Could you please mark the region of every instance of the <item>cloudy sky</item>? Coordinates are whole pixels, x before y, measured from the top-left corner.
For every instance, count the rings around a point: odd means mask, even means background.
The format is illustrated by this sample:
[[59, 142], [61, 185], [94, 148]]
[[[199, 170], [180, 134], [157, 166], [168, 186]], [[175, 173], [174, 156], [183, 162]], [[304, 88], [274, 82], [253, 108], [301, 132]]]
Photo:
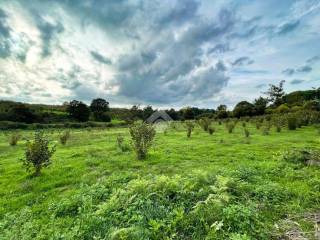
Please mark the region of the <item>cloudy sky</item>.
[[193, 106], [213, 108], [222, 103], [231, 107], [240, 100], [252, 100], [266, 90], [268, 84], [286, 80], [285, 89], [289, 91], [319, 87], [320, 79], [320, 0], [196, 0], [31, 0], [0, 0], [0, 99], [6, 99], [36, 103], [61, 103], [68, 100], [76, 99], [88, 102], [93, 98], [100, 97], [106, 98], [114, 106], [129, 106], [135, 104], [145, 105], [150, 104], [156, 107], [172, 107]]

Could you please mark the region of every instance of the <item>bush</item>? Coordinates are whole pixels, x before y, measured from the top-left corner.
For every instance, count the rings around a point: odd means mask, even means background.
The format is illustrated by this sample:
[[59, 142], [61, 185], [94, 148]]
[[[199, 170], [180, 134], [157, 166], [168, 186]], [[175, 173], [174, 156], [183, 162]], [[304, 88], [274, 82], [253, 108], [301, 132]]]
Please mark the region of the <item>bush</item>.
[[21, 136], [21, 135], [15, 132], [13, 132], [10, 137], [9, 140], [9, 145], [11, 146], [15, 146], [17, 145], [19, 140], [20, 140]]
[[297, 118], [293, 116], [289, 116], [288, 119], [288, 129], [291, 130], [296, 130], [297, 126]]
[[41, 169], [50, 165], [51, 163], [51, 158], [55, 151], [55, 145], [51, 148], [49, 148], [50, 141], [49, 140], [44, 134], [43, 132], [39, 131], [34, 133], [34, 141], [29, 141], [27, 142], [27, 146], [25, 150], [25, 157], [22, 161], [24, 166], [26, 167], [27, 171], [30, 171], [32, 167], [33, 169], [34, 167], [34, 176], [36, 176], [40, 175]]
[[141, 160], [146, 158], [146, 157], [148, 150], [151, 146], [156, 133], [156, 132], [153, 126], [145, 123], [135, 123], [130, 127], [129, 131], [132, 139], [132, 144], [137, 156], [137, 159]]
[[249, 138], [250, 134], [249, 130], [246, 128], [244, 128], [244, 134], [246, 138]]
[[118, 135], [117, 138], [117, 145], [119, 149], [123, 152], [126, 152], [130, 150], [130, 149], [129, 145], [125, 143], [124, 138], [122, 135]]
[[235, 127], [235, 123], [231, 122], [227, 122], [226, 127], [227, 127], [228, 133], [231, 133], [229, 134], [233, 133], [233, 131]]
[[195, 125], [194, 124], [192, 121], [186, 121], [185, 123], [187, 130], [187, 137], [190, 138], [191, 136], [191, 134], [193, 130]]
[[210, 126], [208, 129], [209, 134], [211, 135], [215, 132], [215, 128]]
[[60, 140], [60, 142], [62, 145], [66, 145], [66, 144], [70, 137], [70, 132], [71, 131], [67, 130], [65, 131], [59, 136]]
[[306, 149], [302, 148], [304, 149], [294, 149], [287, 151], [283, 152], [281, 155], [282, 160], [289, 162], [295, 163], [306, 164], [311, 164], [319, 165], [320, 163], [320, 150]]
[[201, 118], [198, 123], [199, 123], [200, 127], [205, 131], [207, 132], [211, 123], [211, 119], [206, 117], [205, 118]]

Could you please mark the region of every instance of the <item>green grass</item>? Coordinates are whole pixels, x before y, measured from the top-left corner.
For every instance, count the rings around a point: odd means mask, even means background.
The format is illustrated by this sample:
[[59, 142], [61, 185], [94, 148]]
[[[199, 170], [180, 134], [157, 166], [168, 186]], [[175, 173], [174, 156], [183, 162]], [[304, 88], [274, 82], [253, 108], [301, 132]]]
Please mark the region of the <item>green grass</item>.
[[[33, 131], [22, 131], [23, 139], [15, 146], [9, 146], [8, 137], [4, 134], [0, 135], [0, 239], [91, 239], [95, 237], [99, 239], [265, 239], [276, 238], [281, 232], [281, 221], [292, 218], [300, 223], [301, 231], [312, 231], [312, 223], [304, 220], [304, 214], [320, 211], [320, 175], [318, 166], [306, 166], [285, 162], [276, 154], [289, 149], [304, 147], [319, 149], [320, 139], [315, 127], [310, 126], [291, 131], [284, 129], [278, 134], [273, 127], [268, 135], [262, 135], [262, 129], [256, 130], [254, 124], [246, 123], [251, 137], [246, 138], [242, 127], [239, 123], [232, 134], [228, 133], [226, 127], [215, 123], [215, 133], [211, 135], [196, 127], [189, 140], [186, 136], [186, 131], [181, 125], [176, 129], [168, 129], [166, 133], [159, 131], [146, 160], [140, 162], [136, 159], [133, 151], [123, 152], [117, 147], [116, 138], [121, 133], [129, 143], [129, 134], [127, 128], [117, 128], [105, 130], [71, 130], [71, 138], [65, 146], [61, 145], [58, 140], [58, 131], [50, 131], [49, 137], [57, 143], [57, 150], [53, 157], [53, 164], [42, 172], [41, 177], [32, 177], [25, 170], [19, 160], [23, 157], [25, 140], [32, 137]], [[279, 224], [280, 229], [275, 228], [275, 224]]]

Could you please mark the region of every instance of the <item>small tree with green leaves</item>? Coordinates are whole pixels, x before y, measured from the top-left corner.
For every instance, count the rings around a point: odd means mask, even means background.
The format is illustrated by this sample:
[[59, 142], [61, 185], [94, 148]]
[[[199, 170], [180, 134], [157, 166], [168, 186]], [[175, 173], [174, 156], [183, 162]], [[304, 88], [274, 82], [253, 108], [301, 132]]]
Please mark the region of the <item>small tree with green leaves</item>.
[[25, 151], [25, 157], [22, 161], [24, 166], [26, 167], [27, 171], [31, 171], [33, 167], [34, 171], [33, 175], [36, 176], [40, 175], [41, 171], [41, 169], [50, 165], [51, 163], [51, 158], [55, 151], [55, 146], [54, 146], [50, 148], [50, 141], [47, 136], [45, 136], [43, 132], [39, 131], [34, 133], [34, 141], [28, 141], [27, 144]]
[[207, 132], [211, 123], [211, 119], [206, 117], [202, 118], [198, 121], [198, 122], [200, 126], [203, 130]]
[[137, 156], [137, 159], [142, 160], [146, 158], [148, 150], [152, 145], [156, 132], [153, 126], [145, 123], [135, 123], [130, 127], [129, 131], [132, 139], [132, 144]]
[[233, 133], [233, 131], [236, 125], [235, 123], [230, 121], [231, 122], [227, 122], [226, 125], [228, 132], [228, 133], [232, 134], [230, 133]]
[[190, 121], [186, 121], [185, 123], [187, 130], [187, 137], [190, 138], [191, 136], [191, 134], [195, 126], [194, 122]]

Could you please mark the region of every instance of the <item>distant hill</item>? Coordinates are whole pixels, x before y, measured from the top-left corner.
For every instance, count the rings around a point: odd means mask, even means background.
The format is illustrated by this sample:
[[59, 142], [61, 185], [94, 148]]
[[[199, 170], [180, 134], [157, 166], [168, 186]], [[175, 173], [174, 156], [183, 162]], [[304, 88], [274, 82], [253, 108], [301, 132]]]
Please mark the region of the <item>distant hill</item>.
[[319, 89], [300, 91], [295, 91], [285, 95], [283, 98], [283, 101], [289, 105], [302, 105], [305, 101], [314, 100], [319, 100], [320, 98], [320, 88], [317, 88]]

